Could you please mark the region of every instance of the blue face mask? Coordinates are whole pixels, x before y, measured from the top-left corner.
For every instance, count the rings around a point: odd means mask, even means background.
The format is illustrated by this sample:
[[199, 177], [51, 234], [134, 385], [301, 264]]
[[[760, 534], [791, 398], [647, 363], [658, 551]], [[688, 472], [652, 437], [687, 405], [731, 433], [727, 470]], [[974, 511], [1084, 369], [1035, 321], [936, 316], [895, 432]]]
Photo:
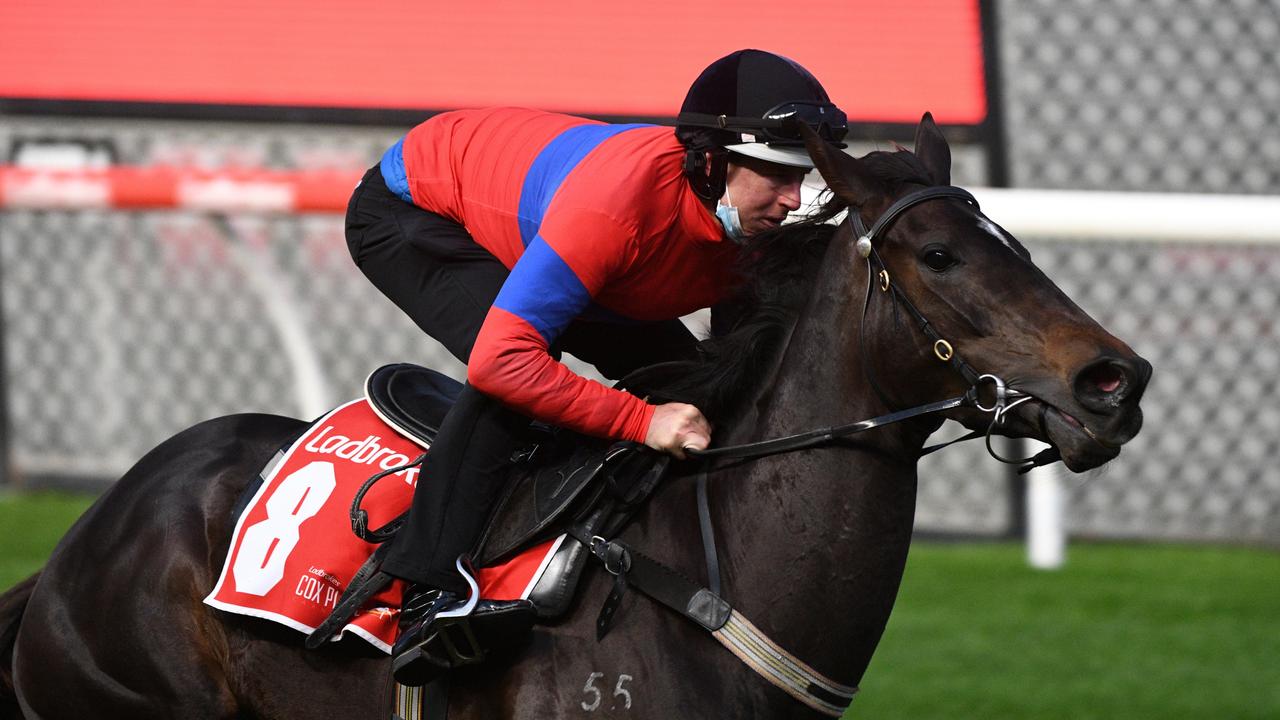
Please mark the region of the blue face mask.
[[739, 211], [732, 203], [726, 187], [724, 202], [716, 204], [715, 215], [723, 227], [728, 237], [736, 241], [743, 238], [744, 232], [740, 222]]

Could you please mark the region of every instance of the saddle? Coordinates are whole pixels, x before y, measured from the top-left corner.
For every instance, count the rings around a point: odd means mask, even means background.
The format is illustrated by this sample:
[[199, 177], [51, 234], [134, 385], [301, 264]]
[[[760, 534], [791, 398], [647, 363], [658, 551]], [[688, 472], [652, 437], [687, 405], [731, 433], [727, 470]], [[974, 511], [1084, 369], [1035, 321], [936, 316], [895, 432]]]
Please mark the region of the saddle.
[[[528, 595], [535, 621], [546, 622], [562, 617], [571, 604], [580, 578], [591, 554], [590, 537], [614, 535], [653, 492], [667, 470], [669, 457], [636, 443], [608, 443], [535, 423], [530, 426], [526, 444], [512, 456], [512, 477], [486, 524], [473, 559], [477, 568], [497, 564], [533, 545], [564, 535]], [[462, 384], [436, 371], [412, 364], [403, 363], [384, 366], [373, 372], [366, 382], [366, 398], [379, 418], [400, 433], [427, 448], [433, 442], [443, 420], [461, 390]], [[358, 586], [376, 574], [387, 544], [383, 543], [351, 582], [349, 598], [345, 595], [326, 621], [311, 634], [308, 644], [316, 647], [345, 623], [364, 601]], [[388, 540], [403, 522], [404, 515], [376, 530], [368, 530], [358, 508], [361, 496], [386, 473], [378, 473], [365, 484], [352, 509], [353, 527], [361, 537], [372, 542]]]
[[[483, 530], [474, 559], [481, 568], [501, 561], [526, 547], [570, 531], [570, 536], [584, 537], [615, 532], [652, 493], [666, 472], [670, 457], [633, 442], [610, 443], [534, 423], [530, 427], [528, 444], [512, 457], [512, 477]], [[407, 363], [385, 365], [371, 374], [366, 384], [366, 395], [376, 412], [393, 428], [427, 446], [433, 441], [444, 418], [463, 385], [434, 370]], [[540, 621], [559, 618], [567, 609], [590, 552], [579, 542], [564, 542], [529, 595]]]

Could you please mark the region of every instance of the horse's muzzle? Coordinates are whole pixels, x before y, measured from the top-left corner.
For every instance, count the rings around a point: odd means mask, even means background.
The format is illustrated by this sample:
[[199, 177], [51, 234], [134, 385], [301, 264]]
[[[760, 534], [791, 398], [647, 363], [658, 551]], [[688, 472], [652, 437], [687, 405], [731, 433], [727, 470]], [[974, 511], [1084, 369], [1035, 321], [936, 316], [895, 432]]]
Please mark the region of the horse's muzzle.
[[1072, 394], [1081, 411], [1047, 407], [1041, 419], [1041, 425], [1050, 442], [1058, 447], [1068, 468], [1077, 472], [1097, 467], [1118, 455], [1122, 445], [1136, 436], [1142, 425], [1143, 418], [1139, 403], [1152, 374], [1151, 364], [1137, 355], [1124, 356], [1104, 355], [1084, 365], [1075, 375], [1071, 382]]

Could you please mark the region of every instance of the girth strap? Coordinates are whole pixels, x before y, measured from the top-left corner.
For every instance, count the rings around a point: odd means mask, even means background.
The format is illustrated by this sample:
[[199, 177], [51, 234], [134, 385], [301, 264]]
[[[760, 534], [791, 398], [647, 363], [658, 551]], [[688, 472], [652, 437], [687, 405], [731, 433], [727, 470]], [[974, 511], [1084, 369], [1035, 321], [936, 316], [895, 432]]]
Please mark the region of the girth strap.
[[598, 638], [607, 633], [623, 593], [627, 587], [632, 587], [710, 631], [714, 638], [754, 671], [807, 706], [832, 717], [840, 717], [859, 689], [833, 682], [796, 658], [766, 636], [715, 593], [690, 581], [678, 572], [616, 540], [609, 541], [598, 537], [580, 539], [616, 578], [614, 588], [602, 609], [597, 628]]
[[773, 642], [735, 610], [722, 628], [712, 633], [715, 638], [743, 662], [772, 683], [815, 710], [834, 717], [840, 717], [851, 703], [859, 688], [832, 682]]
[[449, 674], [445, 673], [425, 686], [407, 686], [394, 682], [395, 710], [392, 715], [392, 720], [447, 720], [448, 708]]
[[627, 587], [633, 587], [710, 631], [717, 630], [727, 622], [732, 608], [715, 593], [689, 580], [677, 571], [617, 540], [610, 541], [597, 536], [584, 540], [592, 554], [604, 563], [606, 569], [615, 576], [615, 587], [601, 612], [597, 625], [597, 637], [602, 638], [611, 629], [618, 602]]

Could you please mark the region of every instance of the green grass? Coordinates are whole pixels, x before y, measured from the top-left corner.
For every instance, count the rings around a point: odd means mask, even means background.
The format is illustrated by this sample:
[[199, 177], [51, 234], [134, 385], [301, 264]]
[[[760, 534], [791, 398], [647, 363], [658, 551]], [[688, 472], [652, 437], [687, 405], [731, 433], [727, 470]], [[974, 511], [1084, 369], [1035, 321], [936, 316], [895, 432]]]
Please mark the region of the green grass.
[[44, 492], [25, 494], [0, 494], [0, 590], [6, 589], [38, 570], [43, 564], [57, 542], [70, 526], [94, 500], [93, 496]]
[[1077, 544], [1070, 545], [1067, 567], [1055, 573], [1028, 569], [1021, 547], [1012, 544], [918, 545], [913, 547], [895, 612], [848, 717], [884, 719], [899, 718], [1119, 719], [1150, 718], [1280, 718], [1280, 553], [1261, 550], [1174, 546]]
[[[1243, 720], [1280, 718], [1280, 552], [1234, 548], [1074, 543], [1069, 547], [1067, 567], [1054, 573], [1028, 569], [1020, 544], [938, 544], [918, 543], [912, 549], [898, 605], [848, 717], [881, 720], [908, 719], [1111, 720], [1194, 718]], [[0, 589], [9, 587], [38, 568], [63, 532], [91, 502], [91, 497], [43, 494], [0, 496]]]

